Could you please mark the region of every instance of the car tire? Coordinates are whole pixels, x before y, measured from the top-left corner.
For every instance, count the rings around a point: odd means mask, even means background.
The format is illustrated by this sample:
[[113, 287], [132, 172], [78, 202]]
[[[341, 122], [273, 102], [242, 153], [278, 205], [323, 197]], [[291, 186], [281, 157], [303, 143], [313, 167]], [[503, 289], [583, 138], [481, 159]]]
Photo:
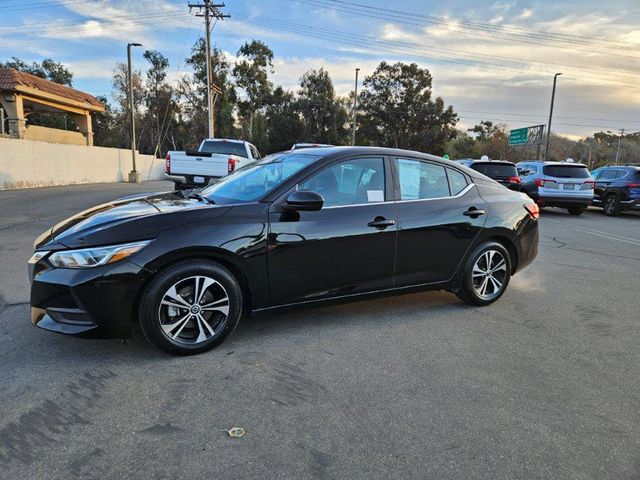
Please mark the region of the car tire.
[[613, 194], [609, 194], [609, 195], [605, 197], [603, 204], [603, 210], [606, 216], [616, 216], [620, 214], [621, 208], [620, 201], [617, 195]]
[[569, 206], [568, 211], [570, 215], [578, 216], [582, 214], [586, 209], [586, 207], [570, 207]]
[[[502, 296], [510, 282], [512, 264], [510, 255], [506, 248], [500, 243], [491, 241], [479, 245], [468, 257], [465, 263], [459, 288], [456, 294], [462, 301], [470, 305], [479, 306], [485, 306], [494, 302]], [[495, 288], [498, 283], [500, 288]]]
[[195, 354], [209, 350], [222, 343], [238, 324], [243, 310], [243, 299], [242, 290], [236, 278], [224, 267], [212, 261], [201, 259], [191, 259], [174, 264], [162, 270], [151, 279], [140, 298], [138, 316], [142, 331], [147, 340], [160, 349], [172, 354]]

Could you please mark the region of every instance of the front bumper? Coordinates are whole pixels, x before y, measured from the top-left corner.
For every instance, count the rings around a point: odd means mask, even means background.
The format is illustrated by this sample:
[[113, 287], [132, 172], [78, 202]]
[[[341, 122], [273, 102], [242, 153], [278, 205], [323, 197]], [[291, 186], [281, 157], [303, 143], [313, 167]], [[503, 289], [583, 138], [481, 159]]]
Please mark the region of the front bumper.
[[131, 335], [131, 323], [136, 317], [136, 300], [146, 279], [151, 273], [131, 262], [125, 262], [93, 268], [79, 269], [49, 268], [44, 260], [37, 265], [32, 275], [31, 294], [31, 322], [38, 327], [54, 332], [84, 337], [124, 338]]

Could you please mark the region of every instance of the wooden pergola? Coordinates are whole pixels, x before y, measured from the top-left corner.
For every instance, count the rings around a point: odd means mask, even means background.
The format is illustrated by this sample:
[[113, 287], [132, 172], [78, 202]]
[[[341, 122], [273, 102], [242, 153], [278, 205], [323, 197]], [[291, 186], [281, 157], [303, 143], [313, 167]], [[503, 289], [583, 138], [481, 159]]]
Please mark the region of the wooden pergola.
[[[101, 102], [90, 94], [68, 87], [10, 68], [0, 68], [0, 105], [3, 111], [5, 133], [12, 138], [82, 145], [93, 145], [93, 138], [91, 112], [105, 112], [105, 107]], [[75, 120], [79, 130], [72, 131], [26, 124], [28, 116], [35, 112], [49, 112], [65, 114]]]

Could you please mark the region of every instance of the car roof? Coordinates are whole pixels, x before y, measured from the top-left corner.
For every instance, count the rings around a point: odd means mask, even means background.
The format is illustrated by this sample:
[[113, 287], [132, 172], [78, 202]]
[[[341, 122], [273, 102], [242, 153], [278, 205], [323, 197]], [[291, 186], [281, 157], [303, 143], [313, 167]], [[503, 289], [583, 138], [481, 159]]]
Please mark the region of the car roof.
[[316, 147], [284, 152], [284, 154], [310, 155], [326, 157], [348, 153], [356, 155], [361, 154], [370, 154], [398, 156], [403, 156], [403, 155], [420, 158], [440, 161], [443, 162], [448, 162], [453, 165], [459, 165], [452, 161], [439, 156], [415, 151], [383, 147], [351, 146], [331, 146], [327, 147]]
[[586, 167], [586, 165], [579, 162], [570, 162], [552, 161], [530, 160], [524, 160], [517, 163], [522, 164], [526, 163], [531, 164], [537, 164], [545, 166], [549, 165], [552, 166], [556, 165], [557, 166], [573, 166]]
[[249, 142], [242, 140], [236, 139], [216, 138], [207, 138], [203, 140], [206, 141], [212, 141], [225, 142], [236, 143], [240, 143], [244, 144]]
[[478, 160], [464, 159], [464, 160], [473, 162], [471, 163], [474, 164], [506, 164], [515, 166], [515, 164], [514, 163], [507, 160], [492, 160], [494, 159], [487, 160]]

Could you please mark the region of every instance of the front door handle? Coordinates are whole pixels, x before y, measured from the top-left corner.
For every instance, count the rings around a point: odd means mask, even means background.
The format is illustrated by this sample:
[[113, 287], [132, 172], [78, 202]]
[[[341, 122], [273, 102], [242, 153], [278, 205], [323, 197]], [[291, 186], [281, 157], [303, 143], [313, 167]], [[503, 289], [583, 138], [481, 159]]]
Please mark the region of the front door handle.
[[487, 214], [486, 213], [486, 211], [482, 209], [478, 209], [474, 207], [470, 207], [467, 211], [463, 212], [463, 215], [475, 218], [478, 216]]
[[387, 227], [395, 225], [395, 220], [391, 219], [386, 219], [383, 217], [376, 217], [374, 220], [368, 223], [368, 226], [376, 228], [380, 230], [386, 229]]

